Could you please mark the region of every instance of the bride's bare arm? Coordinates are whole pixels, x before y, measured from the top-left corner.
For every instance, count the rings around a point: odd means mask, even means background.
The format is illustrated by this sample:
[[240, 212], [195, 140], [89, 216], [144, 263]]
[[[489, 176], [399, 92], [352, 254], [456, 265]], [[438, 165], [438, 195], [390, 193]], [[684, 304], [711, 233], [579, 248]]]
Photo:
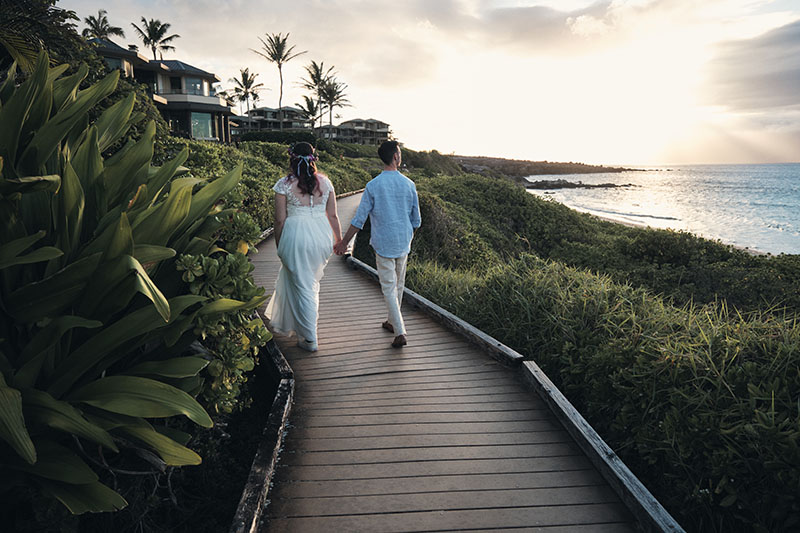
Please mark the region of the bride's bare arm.
[[282, 232], [287, 215], [287, 210], [286, 195], [282, 194], [275, 194], [275, 200], [274, 233], [276, 248], [279, 244]]
[[331, 189], [326, 206], [326, 214], [334, 235], [335, 241], [337, 244], [341, 239], [341, 231], [337, 208], [335, 191], [331, 185]]

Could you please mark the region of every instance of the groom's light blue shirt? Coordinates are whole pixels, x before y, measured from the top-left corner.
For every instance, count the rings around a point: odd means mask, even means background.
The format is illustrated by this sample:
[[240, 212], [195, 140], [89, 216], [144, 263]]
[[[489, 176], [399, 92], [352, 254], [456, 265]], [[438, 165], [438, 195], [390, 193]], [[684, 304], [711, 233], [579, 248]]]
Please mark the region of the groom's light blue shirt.
[[413, 231], [421, 225], [418, 197], [415, 183], [397, 171], [384, 171], [368, 182], [355, 215], [350, 223], [361, 230], [369, 216], [371, 224], [371, 236], [370, 243], [378, 255], [389, 258], [397, 258], [409, 254]]

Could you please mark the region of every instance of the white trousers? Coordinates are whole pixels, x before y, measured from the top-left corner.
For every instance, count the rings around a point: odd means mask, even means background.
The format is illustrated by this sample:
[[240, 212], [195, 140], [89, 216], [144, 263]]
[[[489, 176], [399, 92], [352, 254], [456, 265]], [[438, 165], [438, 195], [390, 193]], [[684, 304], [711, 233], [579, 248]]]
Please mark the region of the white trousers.
[[388, 309], [388, 320], [393, 327], [395, 335], [405, 335], [406, 331], [401, 313], [401, 309], [407, 261], [408, 256], [404, 255], [398, 258], [386, 258], [376, 254], [376, 262], [377, 270], [381, 287]]

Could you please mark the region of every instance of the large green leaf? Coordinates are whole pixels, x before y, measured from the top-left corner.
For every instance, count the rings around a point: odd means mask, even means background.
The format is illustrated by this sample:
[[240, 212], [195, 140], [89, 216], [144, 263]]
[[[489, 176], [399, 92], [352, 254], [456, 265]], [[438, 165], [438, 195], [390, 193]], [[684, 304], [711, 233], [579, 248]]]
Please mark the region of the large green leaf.
[[85, 484], [98, 481], [98, 475], [70, 449], [51, 441], [37, 440], [38, 458], [34, 465], [12, 465], [12, 468], [16, 468], [43, 478], [59, 481], [71, 484]]
[[[74, 102], [81, 82], [84, 80], [88, 73], [88, 68], [85, 64], [81, 64], [76, 72], [70, 76], [56, 80], [53, 75], [58, 73], [57, 69], [61, 69], [62, 74], [70, 65], [61, 65], [55, 69], [51, 69], [50, 78], [53, 82], [53, 107], [54, 111], [59, 112], [66, 106]], [[67, 67], [62, 69], [60, 67]]]
[[[97, 317], [97, 312], [102, 304], [114, 304], [105, 307], [114, 308], [120, 308], [126, 305], [131, 297], [137, 292], [151, 300], [165, 322], [169, 321], [170, 309], [168, 301], [138, 261], [130, 255], [122, 255], [102, 264], [96, 277], [90, 283], [79, 307], [79, 313], [86, 316]], [[129, 283], [129, 276], [134, 276], [133, 284]], [[119, 299], [119, 302], [110, 302], [111, 299]], [[123, 286], [128, 290], [120, 290]]]
[[154, 263], [174, 257], [176, 253], [174, 249], [166, 247], [154, 245], [135, 245], [133, 255], [144, 267], [149, 263]]
[[22, 193], [24, 194], [38, 191], [57, 192], [61, 183], [61, 177], [58, 175], [46, 175], [42, 176], [28, 176], [6, 180], [0, 180], [0, 193], [7, 196], [16, 193]]
[[31, 174], [36, 173], [62, 141], [80, 121], [85, 120], [87, 111], [112, 92], [116, 87], [119, 77], [119, 70], [114, 70], [99, 82], [79, 92], [76, 99], [53, 117], [36, 132], [34, 137], [23, 152], [18, 167]]
[[213, 205], [221, 198], [235, 188], [241, 177], [243, 167], [243, 163], [240, 163], [226, 175], [210, 183], [201, 189], [193, 196], [189, 213], [178, 233], [179, 234], [197, 220], [207, 215], [210, 211]]
[[39, 282], [29, 284], [11, 293], [6, 303], [8, 313], [17, 320], [24, 323], [33, 322], [44, 318], [57, 316], [73, 303], [85, 288], [88, 280], [94, 274], [102, 255], [98, 253], [72, 263], [61, 270]]
[[148, 199], [151, 206], [159, 197], [159, 193], [163, 190], [165, 186], [176, 174], [188, 157], [189, 153], [188, 147], [184, 147], [174, 158], [157, 169], [149, 178], [147, 183], [148, 189]]
[[110, 512], [120, 510], [127, 506], [126, 500], [113, 490], [99, 482], [77, 485], [40, 480], [39, 483], [44, 491], [60, 501], [74, 514], [82, 514], [86, 512]]
[[128, 96], [106, 109], [96, 121], [95, 125], [99, 134], [99, 147], [100, 151], [104, 151], [120, 139], [126, 133], [130, 126], [130, 118], [134, 107], [135, 99], [135, 92], [130, 92]]
[[269, 296], [264, 295], [257, 296], [246, 302], [231, 299], [223, 298], [218, 299], [205, 305], [198, 311], [198, 315], [203, 316], [221, 313], [227, 313], [235, 311], [242, 311], [254, 309], [264, 303]]
[[22, 389], [35, 386], [43, 360], [51, 347], [68, 331], [76, 327], [87, 328], [96, 328], [102, 326], [102, 322], [89, 320], [77, 316], [65, 315], [54, 319], [37, 333], [21, 352], [17, 365], [19, 369], [14, 377], [14, 385]]
[[56, 196], [56, 200], [58, 207], [57, 245], [66, 255], [71, 256], [73, 250], [79, 243], [85, 203], [84, 192], [78, 177], [69, 161], [64, 161], [61, 188]]
[[[164, 320], [152, 306], [146, 306], [131, 313], [94, 335], [82, 345], [72, 352], [68, 360], [59, 365], [55, 373], [56, 379], [48, 389], [49, 393], [58, 399], [64, 394], [87, 372], [100, 363], [111, 353], [116, 351], [112, 360], [116, 360], [125, 356], [127, 350], [121, 349], [122, 345], [164, 326]], [[184, 295], [170, 299], [171, 320], [175, 320], [186, 308], [205, 300], [204, 296]]]
[[165, 463], [171, 466], [177, 466], [196, 465], [201, 464], [202, 458], [196, 453], [190, 449], [185, 447], [172, 439], [150, 428], [139, 428], [126, 426], [119, 429], [119, 431], [137, 439], [152, 447]]
[[93, 188], [97, 179], [101, 176], [104, 169], [104, 165], [101, 152], [98, 146], [98, 133], [95, 126], [91, 126], [86, 132], [86, 137], [76, 151], [70, 162], [73, 168], [78, 175], [81, 183], [87, 195], [91, 197]]
[[38, 57], [35, 69], [30, 78], [23, 83], [0, 109], [0, 155], [5, 161], [5, 175], [10, 178], [14, 178], [29, 174], [38, 174], [35, 172], [29, 173], [23, 172], [19, 173], [16, 159], [21, 132], [32, 107], [36, 102], [47, 82], [49, 58], [44, 51]]
[[132, 225], [135, 242], [146, 244], [166, 245], [169, 239], [182, 224], [190, 210], [192, 197], [190, 188], [182, 188], [169, 196], [167, 200], [157, 207], [148, 209], [140, 215]]
[[40, 231], [32, 235], [14, 240], [4, 245], [0, 246], [0, 269], [20, 264], [28, 264], [48, 260], [63, 255], [62, 251], [54, 247], [47, 246], [39, 248], [21, 257], [20, 254], [46, 235], [46, 231]]
[[199, 425], [212, 428], [213, 422], [202, 406], [188, 394], [181, 390], [161, 382], [146, 378], [133, 376], [111, 376], [96, 380], [70, 394], [67, 399], [74, 402], [82, 402], [111, 412], [147, 418], [161, 418], [183, 414]]
[[134, 144], [127, 144], [121, 151], [122, 155], [106, 159], [103, 179], [108, 195], [109, 205], [116, 205], [126, 201], [141, 184], [145, 182], [149, 172], [150, 163], [153, 156], [155, 129], [155, 124], [152, 120], [147, 126], [141, 138]]
[[28, 389], [23, 392], [23, 408], [25, 413], [31, 420], [49, 427], [90, 440], [116, 452], [118, 450], [110, 434], [105, 430], [90, 422], [74, 407], [66, 402], [55, 399], [45, 392], [34, 389]]
[[25, 425], [22, 407], [22, 397], [20, 391], [7, 386], [2, 374], [0, 374], [0, 437], [8, 443], [17, 453], [23, 459], [30, 464], [36, 463], [37, 458], [36, 450]]
[[160, 361], [153, 361], [145, 362], [128, 369], [125, 373], [131, 375], [155, 375], [167, 377], [178, 378], [189, 377], [197, 375], [200, 371], [208, 365], [209, 361], [199, 357], [188, 356]]

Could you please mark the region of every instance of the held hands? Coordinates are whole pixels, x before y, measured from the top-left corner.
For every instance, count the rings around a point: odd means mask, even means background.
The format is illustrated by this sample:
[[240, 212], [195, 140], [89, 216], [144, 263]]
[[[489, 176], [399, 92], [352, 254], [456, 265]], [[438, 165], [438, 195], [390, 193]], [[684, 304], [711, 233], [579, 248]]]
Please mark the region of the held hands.
[[343, 239], [339, 239], [341, 240], [337, 241], [333, 248], [334, 253], [337, 255], [344, 255], [347, 251], [349, 243]]

